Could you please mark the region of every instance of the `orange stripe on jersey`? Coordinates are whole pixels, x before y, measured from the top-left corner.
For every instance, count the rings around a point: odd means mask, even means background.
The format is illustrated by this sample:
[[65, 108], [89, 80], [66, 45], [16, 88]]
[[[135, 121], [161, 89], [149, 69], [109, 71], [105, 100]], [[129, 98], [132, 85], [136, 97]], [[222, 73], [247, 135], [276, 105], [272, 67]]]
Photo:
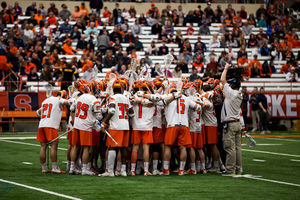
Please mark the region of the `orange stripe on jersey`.
[[99, 103], [101, 102], [97, 101], [92, 104], [96, 105], [94, 104]]

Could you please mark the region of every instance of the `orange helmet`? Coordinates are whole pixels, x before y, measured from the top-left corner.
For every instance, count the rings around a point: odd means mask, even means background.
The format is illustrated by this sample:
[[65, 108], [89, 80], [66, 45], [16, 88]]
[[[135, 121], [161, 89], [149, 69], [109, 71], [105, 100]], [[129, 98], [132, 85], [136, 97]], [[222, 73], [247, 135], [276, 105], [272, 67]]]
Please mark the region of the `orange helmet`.
[[219, 79], [215, 79], [213, 84], [212, 87], [213, 88], [214, 88], [218, 85], [220, 84], [220, 80]]
[[215, 93], [215, 97], [218, 93], [218, 95], [222, 95], [223, 93], [222, 89], [223, 87], [219, 85], [217, 85], [213, 90]]
[[140, 80], [136, 81], [135, 81], [133, 85], [134, 90], [135, 89], [139, 89], [142, 85], [143, 82]]
[[125, 84], [123, 85], [127, 87], [125, 88], [129, 88], [129, 83], [127, 79], [123, 77], [119, 79], [121, 80], [119, 81], [123, 84]]
[[181, 81], [183, 84], [182, 83], [183, 86], [189, 82], [189, 78], [187, 77], [183, 77], [182, 76]]
[[160, 88], [163, 81], [162, 79], [155, 79], [153, 82], [155, 87], [158, 89]]
[[148, 81], [144, 80], [141, 86], [141, 87], [145, 87], [149, 89], [151, 91], [153, 88], [153, 82], [152, 81]]
[[213, 84], [215, 80], [213, 79], [215, 78], [209, 78], [207, 82], [205, 83], [212, 84]]
[[198, 91], [201, 87], [203, 83], [200, 79], [196, 79], [198, 80], [193, 81], [193, 85], [196, 90]]
[[123, 85], [120, 80], [121, 79], [116, 79], [113, 83], [112, 89], [113, 87], [113, 89], [120, 88], [118, 89], [123, 89]]
[[99, 94], [100, 90], [100, 88], [99, 83], [93, 80], [92, 80], [89, 85], [91, 90], [94, 94]]
[[183, 89], [188, 89], [193, 86], [193, 83], [191, 82], [186, 83], [183, 87]]
[[90, 85], [88, 84], [82, 84], [79, 89], [80, 92], [85, 93], [89, 93], [90, 91]]
[[68, 98], [68, 92], [67, 94], [66, 90], [62, 90], [58, 92], [57, 96], [61, 96], [61, 98], [66, 99]]
[[172, 83], [170, 86], [169, 91], [169, 93], [176, 92], [177, 92], [177, 90], [176, 83]]

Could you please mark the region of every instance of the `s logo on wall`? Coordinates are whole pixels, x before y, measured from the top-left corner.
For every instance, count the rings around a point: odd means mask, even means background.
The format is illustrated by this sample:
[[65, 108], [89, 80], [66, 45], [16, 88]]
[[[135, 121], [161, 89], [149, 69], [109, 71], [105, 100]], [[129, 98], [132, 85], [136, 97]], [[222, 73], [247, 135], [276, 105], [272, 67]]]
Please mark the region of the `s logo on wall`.
[[39, 109], [38, 93], [9, 93], [8, 97], [9, 99], [9, 110], [12, 111], [33, 111]]

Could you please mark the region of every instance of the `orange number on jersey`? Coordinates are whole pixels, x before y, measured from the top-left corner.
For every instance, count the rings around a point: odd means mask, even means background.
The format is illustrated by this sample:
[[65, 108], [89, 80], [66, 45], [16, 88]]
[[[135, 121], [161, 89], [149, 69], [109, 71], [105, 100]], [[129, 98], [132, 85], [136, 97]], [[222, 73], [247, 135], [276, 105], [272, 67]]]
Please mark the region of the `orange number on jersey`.
[[138, 118], [142, 118], [142, 104], [138, 104], [139, 108], [139, 113]]
[[[87, 117], [87, 112], [89, 108], [89, 105], [85, 104], [83, 104], [80, 102], [78, 102], [77, 105], [77, 111], [75, 117], [79, 117], [81, 119], [86, 119]], [[81, 110], [82, 111], [85, 113], [82, 115], [80, 115]]]
[[[42, 117], [40, 118], [50, 118], [51, 114], [52, 106], [52, 104], [44, 104], [43, 107], [42, 113]], [[47, 110], [47, 115], [44, 115], [44, 114]]]
[[158, 115], [157, 114], [157, 105], [155, 105], [155, 109], [154, 116]]
[[196, 119], [196, 122], [200, 122], [201, 112], [199, 110], [197, 113], [199, 117], [199, 118]]
[[118, 117], [120, 118], [118, 119], [128, 119], [129, 105], [127, 104], [123, 104], [119, 103], [118, 105], [120, 112], [121, 110], [122, 115]]
[[[185, 110], [185, 106], [184, 101], [183, 99], [180, 99], [180, 103], [179, 105], [179, 100], [177, 100], [177, 113], [181, 112], [180, 113], [180, 114], [184, 114]], [[179, 107], [181, 107], [181, 111], [178, 110], [180, 110]]]
[[213, 115], [216, 117], [214, 105], [213, 108]]

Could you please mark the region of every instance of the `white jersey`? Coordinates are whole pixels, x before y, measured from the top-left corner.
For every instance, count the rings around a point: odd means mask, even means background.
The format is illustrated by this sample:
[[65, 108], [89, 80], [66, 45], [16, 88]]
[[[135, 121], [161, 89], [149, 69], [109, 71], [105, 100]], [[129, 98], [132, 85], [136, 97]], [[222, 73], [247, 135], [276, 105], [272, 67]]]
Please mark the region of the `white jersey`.
[[74, 124], [74, 128], [80, 130], [92, 132], [92, 130], [96, 123], [96, 113], [100, 112], [101, 110], [100, 102], [96, 98], [96, 97], [90, 94], [82, 94], [77, 100], [76, 104], [75, 117]]
[[[154, 105], [151, 107], [144, 106], [140, 103], [134, 103], [133, 106], [133, 108], [135, 115], [133, 118], [132, 122], [132, 126], [133, 130], [148, 131], [152, 131], [153, 127], [153, 116], [155, 112], [155, 107]], [[137, 97], [136, 93], [135, 96]]]
[[129, 118], [128, 113], [129, 115], [129, 109], [132, 107], [128, 98], [121, 94], [116, 94], [112, 96], [111, 96], [108, 101], [108, 105], [113, 104], [115, 104], [115, 112], [109, 122], [109, 129], [116, 130], [129, 130]]
[[[202, 111], [196, 111], [192, 109], [190, 109], [189, 112], [189, 126], [190, 132], [195, 132], [200, 133], [201, 131], [202, 119], [201, 115]], [[198, 100], [197, 99], [197, 97], [191, 96], [190, 98], [194, 101]]]
[[[190, 108], [194, 108], [196, 105], [196, 103], [189, 98], [183, 95], [182, 96], [182, 97], [178, 99], [173, 100], [172, 102], [165, 106], [165, 116], [167, 123], [167, 128], [177, 126], [179, 125], [189, 127], [188, 117], [188, 113]], [[163, 95], [162, 98], [165, 99], [171, 95]], [[179, 117], [180, 119], [179, 115], [181, 115], [181, 122], [180, 124]]]
[[205, 109], [203, 109], [202, 116], [204, 125], [207, 126], [214, 126], [214, 127], [218, 126], [217, 120], [216, 116], [215, 111], [212, 100], [206, 99], [208, 98], [203, 97], [203, 102], [205, 102], [209, 104], [209, 107], [205, 107]]
[[124, 91], [123, 95], [127, 98], [129, 99], [131, 97], [131, 93], [127, 91]]
[[60, 124], [62, 115], [63, 104], [65, 100], [61, 98], [52, 96], [44, 100], [41, 106], [41, 119], [39, 123], [39, 128], [43, 128], [45, 127], [50, 128], [59, 129]]
[[158, 105], [153, 105], [155, 106], [155, 110], [153, 118], [153, 128], [157, 128], [162, 129], [163, 120], [163, 116], [162, 113], [164, 109], [164, 106], [160, 105], [156, 104]]

